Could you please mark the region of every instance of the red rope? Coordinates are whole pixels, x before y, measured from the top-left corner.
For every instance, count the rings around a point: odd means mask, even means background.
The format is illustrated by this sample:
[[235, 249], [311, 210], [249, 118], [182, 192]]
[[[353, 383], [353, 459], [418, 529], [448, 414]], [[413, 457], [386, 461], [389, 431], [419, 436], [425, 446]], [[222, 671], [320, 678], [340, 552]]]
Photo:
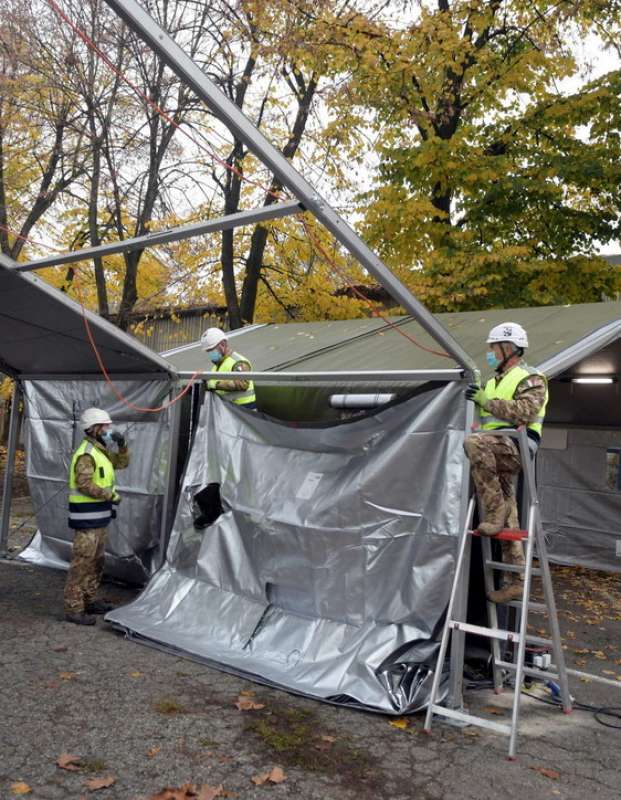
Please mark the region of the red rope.
[[[85, 304], [80, 289], [79, 282], [74, 284], [76, 290], [88, 339], [94, 353], [100, 370], [113, 393], [121, 403], [134, 410], [147, 413], [158, 413], [169, 408], [181, 399], [190, 389], [199, 376], [204, 373], [199, 370], [194, 372], [185, 388], [169, 401], [157, 407], [142, 407], [135, 404], [124, 397], [109, 374], [95, 340], [90, 323], [87, 316]], [[0, 225], [0, 229], [26, 242], [33, 244], [41, 245], [42, 244], [21, 234], [16, 233], [5, 226]], [[58, 249], [53, 247], [50, 249]]]
[[[187, 394], [192, 386], [199, 376], [203, 374], [203, 371], [198, 370], [193, 373], [187, 385], [175, 396], [172, 399], [161, 405], [156, 407], [142, 407], [135, 404], [128, 400], [119, 390], [110, 376], [94, 338], [90, 324], [87, 317], [85, 306], [80, 298], [80, 303], [85, 327], [90, 344], [95, 354], [98, 365], [107, 383], [118, 400], [126, 406], [136, 411], [150, 413], [158, 413], [171, 407]], [[79, 295], [79, 288], [76, 284], [76, 288]]]
[[[211, 159], [225, 168], [250, 185], [260, 188], [275, 199], [281, 199], [281, 195], [260, 182], [248, 178], [238, 168], [222, 159], [185, 129], [124, 74], [115, 65], [87, 34], [69, 18], [54, 0], [47, 0], [50, 7], [98, 57], [118, 77], [124, 82], [159, 115], [169, 124], [179, 131], [201, 150], [209, 155]], [[393, 329], [417, 347], [425, 351], [442, 357], [451, 358], [449, 354], [423, 345], [410, 334], [395, 324], [378, 309], [354, 284], [316, 238], [305, 220], [301, 218], [302, 225], [311, 243], [327, 263], [348, 285], [351, 291], [369, 306], [372, 315], [382, 319], [387, 326]], [[141, 409], [126, 400], [116, 388], [107, 371], [96, 345], [85, 311], [84, 305], [80, 299], [86, 331], [101, 371], [117, 398], [134, 409], [144, 411], [158, 411], [167, 408], [182, 397], [189, 389], [200, 372], [194, 373], [187, 387], [173, 400], [157, 409]], [[27, 237], [18, 236], [27, 241]]]
[[[274, 198], [281, 199], [281, 195], [257, 181], [248, 178], [241, 171], [218, 156], [184, 129], [144, 92], [125, 75], [114, 64], [89, 36], [65, 14], [55, 0], [46, 0], [55, 12], [109, 68], [118, 77], [123, 81], [142, 99], [166, 121], [193, 142], [197, 147], [205, 152], [216, 162], [250, 185], [258, 187]], [[450, 355], [445, 352], [429, 348], [418, 341], [411, 335], [397, 326], [364, 296], [318, 241], [302, 217], [301, 221], [308, 238], [322, 256], [328, 265], [334, 269], [349, 286], [352, 292], [368, 305], [372, 315], [381, 318], [388, 327], [393, 329], [417, 347], [432, 354], [451, 359]]]

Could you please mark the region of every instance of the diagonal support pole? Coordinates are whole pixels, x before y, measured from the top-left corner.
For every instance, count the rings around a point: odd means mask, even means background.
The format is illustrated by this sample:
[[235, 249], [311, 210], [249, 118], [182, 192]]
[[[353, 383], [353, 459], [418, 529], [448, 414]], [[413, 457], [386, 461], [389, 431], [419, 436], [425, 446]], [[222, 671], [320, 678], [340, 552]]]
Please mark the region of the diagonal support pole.
[[412, 314], [433, 339], [466, 370], [470, 379], [477, 366], [469, 355], [436, 318], [427, 310], [368, 247], [355, 232], [293, 167], [287, 159], [259, 132], [238, 108], [212, 83], [198, 66], [135, 0], [106, 0], [106, 2], [123, 20], [195, 93], [227, 127], [239, 139], [267, 166], [278, 179], [335, 237], [408, 313]]
[[122, 252], [125, 253], [237, 227], [252, 225], [292, 214], [301, 213], [305, 210], [298, 201], [288, 201], [221, 217], [168, 230], [154, 232], [149, 234], [120, 241], [63, 253], [25, 263], [15, 263], [11, 268], [17, 271], [28, 271], [86, 260], [96, 257], [103, 257]]

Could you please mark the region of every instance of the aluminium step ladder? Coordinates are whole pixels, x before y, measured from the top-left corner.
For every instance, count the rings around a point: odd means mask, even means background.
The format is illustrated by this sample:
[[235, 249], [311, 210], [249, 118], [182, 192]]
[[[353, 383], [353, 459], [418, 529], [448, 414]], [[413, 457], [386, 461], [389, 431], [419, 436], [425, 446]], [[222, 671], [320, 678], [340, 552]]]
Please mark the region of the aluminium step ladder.
[[[513, 431], [485, 431], [484, 435], [503, 435], [516, 439], [520, 452], [526, 492], [528, 509], [526, 530], [506, 530], [493, 537], [481, 536], [489, 628], [471, 624], [453, 617], [456, 598], [464, 580], [468, 584], [469, 576], [463, 574], [473, 535], [480, 535], [472, 529], [475, 498], [471, 497], [459, 543], [456, 567], [424, 727], [429, 734], [434, 715], [489, 729], [510, 736], [508, 759], [516, 759], [521, 691], [524, 675], [544, 680], [557, 680], [560, 686], [561, 706], [564, 713], [571, 713], [571, 702], [552, 583], [534, 478], [534, 471], [525, 428]], [[505, 672], [515, 672], [515, 678], [511, 722], [507, 724], [470, 714], [458, 709], [445, 707], [437, 703], [438, 692], [449, 641], [454, 631], [480, 635], [491, 640], [494, 690], [498, 693], [502, 691]], [[522, 599], [509, 601], [503, 604], [521, 611], [515, 631], [499, 629], [497, 603], [489, 601], [489, 594], [494, 588], [494, 571], [524, 572]], [[491, 538], [499, 540], [520, 540], [526, 543], [525, 565], [506, 564], [492, 559]], [[526, 644], [551, 647], [554, 661], [547, 670], [525, 665]], [[528, 632], [529, 613], [547, 613], [550, 638], [531, 636]], [[544, 604], [530, 601], [532, 575], [541, 575], [544, 592]], [[501, 642], [514, 645], [514, 661], [504, 660], [501, 653]], [[539, 568], [532, 568], [535, 554], [539, 562]]]

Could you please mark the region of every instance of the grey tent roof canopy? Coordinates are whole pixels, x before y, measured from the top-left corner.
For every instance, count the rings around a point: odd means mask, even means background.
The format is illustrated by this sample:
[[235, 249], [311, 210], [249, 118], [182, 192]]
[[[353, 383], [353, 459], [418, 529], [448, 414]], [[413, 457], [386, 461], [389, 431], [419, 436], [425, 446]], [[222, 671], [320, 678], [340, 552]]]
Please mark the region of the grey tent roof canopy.
[[83, 319], [85, 315], [97, 348], [110, 375], [121, 376], [128, 380], [176, 377], [176, 370], [171, 364], [113, 325], [95, 314], [83, 309], [78, 303], [37, 276], [15, 271], [15, 261], [0, 254], [0, 370], [13, 377], [29, 379], [100, 379], [102, 374]]

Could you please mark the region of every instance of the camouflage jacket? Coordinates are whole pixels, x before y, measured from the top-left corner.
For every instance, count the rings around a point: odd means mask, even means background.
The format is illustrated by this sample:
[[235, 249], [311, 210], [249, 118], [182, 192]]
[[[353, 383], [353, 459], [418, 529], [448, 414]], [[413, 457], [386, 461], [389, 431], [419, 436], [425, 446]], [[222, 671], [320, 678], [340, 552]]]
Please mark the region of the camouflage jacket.
[[[533, 374], [523, 379], [517, 386], [512, 401], [498, 399], [489, 401], [485, 405], [485, 409], [495, 416], [516, 426], [527, 425], [535, 420], [544, 403], [547, 389], [547, 382], [541, 375]], [[495, 377], [496, 385], [501, 381], [504, 373]], [[521, 360], [515, 366], [526, 367], [525, 361]]]
[[[112, 492], [96, 485], [93, 480], [93, 476], [95, 469], [95, 460], [88, 454], [84, 454], [78, 458], [75, 466], [76, 478], [76, 483], [81, 493], [97, 499], [108, 500], [112, 499]], [[129, 451], [127, 447], [120, 449], [118, 453], [111, 452], [101, 443], [96, 439], [90, 436], [84, 437], [108, 457], [115, 469], [123, 469], [128, 466], [130, 459]]]
[[[215, 388], [220, 391], [227, 391], [236, 392], [245, 391], [249, 386], [249, 381], [241, 379], [237, 380], [217, 380], [215, 383]], [[231, 371], [236, 372], [250, 371], [250, 366], [248, 362], [239, 360], [234, 364]]]

